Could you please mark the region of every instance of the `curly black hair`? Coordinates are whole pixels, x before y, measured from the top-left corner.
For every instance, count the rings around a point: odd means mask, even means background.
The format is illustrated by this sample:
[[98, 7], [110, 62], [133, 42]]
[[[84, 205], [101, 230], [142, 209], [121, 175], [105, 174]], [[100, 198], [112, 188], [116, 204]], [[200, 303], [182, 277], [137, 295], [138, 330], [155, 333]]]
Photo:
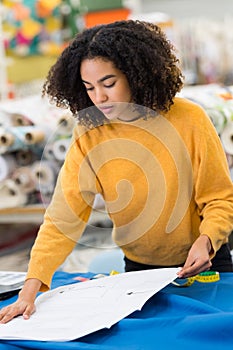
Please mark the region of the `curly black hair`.
[[111, 61], [117, 69], [121, 70], [125, 75], [128, 81], [135, 104], [149, 108], [157, 112], [167, 112], [173, 103], [173, 100], [176, 94], [183, 86], [183, 78], [182, 73], [179, 67], [179, 61], [174, 53], [174, 47], [167, 38], [165, 34], [158, 26], [154, 24], [136, 20], [125, 20], [103, 25], [99, 25], [85, 30], [81, 33], [77, 34], [60, 56], [57, 61], [50, 69], [42, 90], [42, 95], [47, 94], [56, 105], [60, 107], [68, 107], [73, 114], [76, 115], [82, 125], [93, 125], [97, 123], [103, 123], [105, 116], [96, 110], [95, 116], [79, 113], [84, 110], [93, 105], [87, 93], [80, 74], [80, 68], [81, 62], [85, 59], [92, 59], [98, 57]]

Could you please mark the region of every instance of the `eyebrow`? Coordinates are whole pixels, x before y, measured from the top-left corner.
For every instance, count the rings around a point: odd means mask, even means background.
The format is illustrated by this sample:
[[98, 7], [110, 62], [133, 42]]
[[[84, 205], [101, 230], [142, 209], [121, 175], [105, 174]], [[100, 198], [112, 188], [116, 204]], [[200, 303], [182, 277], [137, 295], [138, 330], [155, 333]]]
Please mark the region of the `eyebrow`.
[[[116, 75], [110, 74], [108, 75], [107, 75], [103, 77], [96, 82], [99, 82], [97, 83], [102, 82], [110, 78], [116, 77]], [[91, 83], [87, 81], [83, 80], [81, 81], [84, 83], [92, 85], [91, 84]]]

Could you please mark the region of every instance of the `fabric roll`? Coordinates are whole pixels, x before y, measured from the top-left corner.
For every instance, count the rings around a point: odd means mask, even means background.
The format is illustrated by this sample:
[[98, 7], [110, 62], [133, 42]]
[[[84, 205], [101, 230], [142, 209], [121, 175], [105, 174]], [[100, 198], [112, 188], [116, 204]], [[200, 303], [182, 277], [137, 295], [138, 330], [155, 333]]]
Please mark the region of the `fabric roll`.
[[22, 132], [24, 142], [28, 145], [32, 145], [40, 143], [45, 143], [48, 137], [48, 132], [46, 129], [46, 128], [35, 126], [21, 126], [23, 127], [18, 127], [18, 130], [21, 134]]
[[38, 160], [38, 156], [31, 150], [19, 150], [14, 153], [14, 154], [16, 161], [17, 165], [20, 166], [26, 166], [31, 164], [35, 161]]
[[73, 128], [75, 124], [75, 120], [73, 116], [66, 114], [65, 115], [60, 117], [58, 121], [56, 132], [56, 134], [61, 135], [71, 135], [72, 133]]
[[53, 143], [47, 143], [44, 148], [43, 153], [43, 159], [48, 160], [55, 160], [55, 156], [53, 150]]
[[0, 209], [8, 208], [17, 207], [24, 205], [27, 203], [27, 194], [23, 193], [18, 185], [16, 185], [14, 181], [11, 179], [7, 179], [0, 183], [0, 199], [1, 197], [0, 205]]
[[2, 181], [6, 179], [6, 178], [10, 176], [10, 175], [16, 167], [16, 162], [15, 157], [11, 154], [8, 154], [4, 155], [0, 155], [0, 181]]
[[19, 150], [20, 149], [25, 149], [26, 146], [25, 145], [23, 142], [22, 138], [18, 137], [18, 136], [11, 132], [11, 128], [7, 129], [0, 128], [0, 154], [2, 154]]
[[12, 124], [12, 125], [17, 126], [26, 126], [33, 125], [33, 124], [25, 115], [18, 113], [12, 113], [10, 116]]
[[53, 151], [55, 158], [59, 161], [63, 162], [64, 160], [69, 147], [70, 146], [71, 138], [59, 138], [61, 139], [57, 139], [53, 144]]
[[222, 132], [221, 135], [221, 140], [224, 148], [227, 154], [228, 153], [229, 155], [233, 155], [233, 122], [229, 122], [225, 127]]
[[31, 167], [27, 166], [24, 167], [16, 168], [11, 177], [11, 178], [20, 189], [22, 192], [23, 193], [30, 193], [36, 190], [36, 183], [32, 173]]
[[59, 171], [59, 167], [57, 163], [50, 161], [36, 161], [32, 166], [32, 175], [35, 180], [36, 185], [36, 189], [41, 192], [44, 193], [49, 192], [47, 193], [52, 193], [54, 188], [57, 177], [58, 171]]
[[20, 126], [16, 127], [12, 127], [3, 129], [0, 129], [0, 154], [21, 150], [31, 149], [37, 154], [42, 154], [43, 148], [47, 140], [47, 133], [46, 129], [33, 126]]
[[215, 127], [218, 134], [220, 135], [222, 132], [226, 124], [227, 120], [226, 116], [225, 116], [223, 111], [219, 110], [216, 108], [206, 108], [206, 111], [210, 118], [212, 122]]
[[0, 131], [0, 146], [10, 147], [15, 141], [15, 139], [14, 134], [10, 133], [7, 129], [3, 128], [1, 128]]

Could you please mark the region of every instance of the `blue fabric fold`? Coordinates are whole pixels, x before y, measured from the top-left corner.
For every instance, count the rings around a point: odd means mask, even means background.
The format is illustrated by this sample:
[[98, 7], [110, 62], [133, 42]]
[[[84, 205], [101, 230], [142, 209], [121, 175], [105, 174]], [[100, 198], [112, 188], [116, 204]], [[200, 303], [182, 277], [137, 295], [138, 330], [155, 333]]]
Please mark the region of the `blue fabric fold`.
[[[205, 283], [195, 282], [189, 287], [177, 287], [171, 284], [164, 288], [150, 299], [144, 306], [141, 311], [137, 311], [110, 328], [101, 330], [76, 340], [68, 342], [49, 342], [0, 340], [0, 350], [36, 349], [57, 350], [62, 349], [115, 350], [123, 349], [126, 350], [167, 350], [173, 348], [181, 350], [185, 349], [192, 350], [229, 350], [233, 349], [233, 273], [221, 273], [219, 281], [211, 283]], [[74, 278], [78, 276], [92, 278], [93, 274], [68, 273], [59, 271], [55, 273], [53, 280], [52, 288], [71, 283], [77, 282]], [[16, 297], [0, 302], [0, 308], [12, 302]]]

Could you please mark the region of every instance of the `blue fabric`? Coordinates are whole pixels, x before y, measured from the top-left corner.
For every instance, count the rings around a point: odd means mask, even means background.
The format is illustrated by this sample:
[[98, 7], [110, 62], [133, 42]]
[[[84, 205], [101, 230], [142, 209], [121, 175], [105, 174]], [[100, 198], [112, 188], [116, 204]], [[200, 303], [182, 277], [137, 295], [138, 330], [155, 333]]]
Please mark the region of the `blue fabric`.
[[[152, 350], [156, 349], [161, 350], [175, 349], [200, 350], [233, 350], [233, 273], [220, 273], [220, 281], [211, 283], [203, 283], [195, 282], [189, 287], [177, 287], [170, 284], [158, 293], [153, 296], [144, 306], [142, 311], [135, 312], [112, 327], [110, 330], [104, 329], [74, 341], [68, 342], [47, 342], [25, 341], [0, 341], [0, 350], [39, 349], [52, 349], [57, 350], [61, 349], [120, 350], [118, 349], [131, 350]], [[75, 282], [74, 277], [78, 275], [85, 277], [92, 277], [94, 274], [70, 274], [62, 272], [56, 272], [54, 276], [52, 288], [54, 288], [58, 286]], [[14, 297], [6, 301], [0, 302], [0, 307], [12, 302], [17, 297]]]

